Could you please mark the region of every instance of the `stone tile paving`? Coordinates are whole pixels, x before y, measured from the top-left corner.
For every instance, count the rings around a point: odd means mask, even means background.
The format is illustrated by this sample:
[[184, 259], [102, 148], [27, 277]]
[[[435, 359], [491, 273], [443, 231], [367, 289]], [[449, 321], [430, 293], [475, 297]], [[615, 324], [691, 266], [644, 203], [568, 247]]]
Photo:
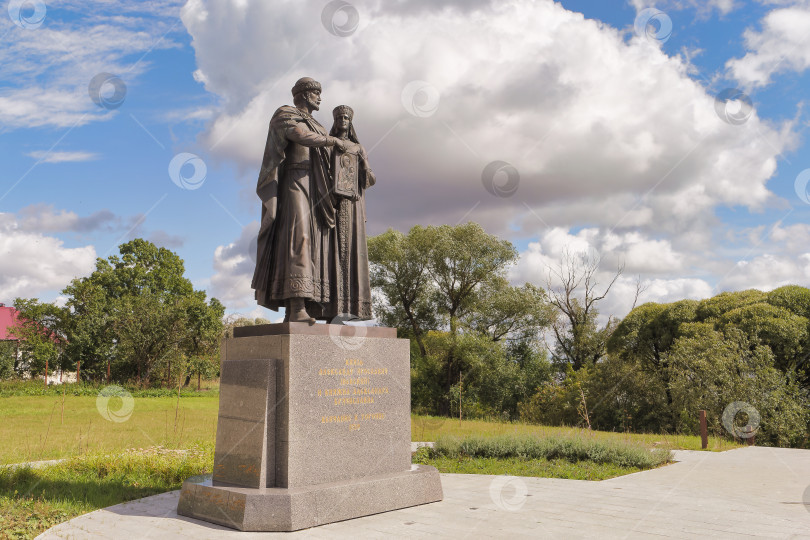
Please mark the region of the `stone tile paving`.
[[244, 533], [176, 515], [178, 492], [167, 493], [89, 513], [52, 528], [38, 538], [49, 539], [148, 539], [191, 538], [198, 540], [228, 538], [244, 540], [279, 538], [461, 538], [465, 540], [481, 538], [784, 538], [810, 540], [810, 499], [810, 468], [810, 451], [753, 447], [720, 453], [676, 451], [677, 464], [600, 482], [536, 478], [445, 474], [442, 478], [445, 498], [442, 502], [390, 512], [291, 533]]

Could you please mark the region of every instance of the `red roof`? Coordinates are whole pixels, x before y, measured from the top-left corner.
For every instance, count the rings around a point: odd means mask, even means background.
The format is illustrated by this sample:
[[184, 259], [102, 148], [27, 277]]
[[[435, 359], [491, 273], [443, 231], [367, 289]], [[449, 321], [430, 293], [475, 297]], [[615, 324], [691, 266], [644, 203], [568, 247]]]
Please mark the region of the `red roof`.
[[18, 311], [13, 307], [7, 307], [1, 304], [0, 305], [0, 340], [17, 340], [18, 338], [12, 334], [12, 329], [17, 326], [18, 316]]

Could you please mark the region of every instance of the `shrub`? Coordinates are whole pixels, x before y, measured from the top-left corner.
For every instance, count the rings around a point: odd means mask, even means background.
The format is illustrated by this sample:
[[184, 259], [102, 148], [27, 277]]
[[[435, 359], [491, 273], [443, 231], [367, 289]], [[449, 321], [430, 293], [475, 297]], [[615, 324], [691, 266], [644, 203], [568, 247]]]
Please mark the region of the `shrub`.
[[672, 461], [672, 454], [670, 450], [660, 448], [651, 450], [641, 445], [600, 440], [583, 437], [539, 437], [531, 435], [489, 437], [471, 436], [463, 438], [442, 436], [437, 440], [432, 451], [434, 455], [452, 457], [477, 457], [502, 459], [511, 458], [555, 460], [562, 459], [573, 462], [583, 461], [644, 469], [653, 468]]

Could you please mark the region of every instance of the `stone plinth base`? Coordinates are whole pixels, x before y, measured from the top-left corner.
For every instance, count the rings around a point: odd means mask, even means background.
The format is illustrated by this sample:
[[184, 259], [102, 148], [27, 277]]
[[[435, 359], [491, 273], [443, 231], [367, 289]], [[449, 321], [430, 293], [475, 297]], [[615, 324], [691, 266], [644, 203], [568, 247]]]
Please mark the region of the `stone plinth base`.
[[345, 520], [442, 500], [442, 489], [438, 471], [432, 467], [414, 464], [410, 471], [300, 488], [252, 488], [212, 485], [211, 475], [193, 477], [184, 482], [178, 507], [178, 514], [219, 524], [244, 531], [259, 531], [276, 532], [293, 531]]
[[294, 323], [284, 323], [234, 329], [235, 337], [223, 342], [219, 410], [213, 473], [207, 480], [197, 478], [184, 482], [177, 513], [246, 531], [291, 531], [441, 500], [442, 494], [439, 472], [430, 467], [411, 465], [410, 387], [410, 341], [397, 338], [393, 328]]

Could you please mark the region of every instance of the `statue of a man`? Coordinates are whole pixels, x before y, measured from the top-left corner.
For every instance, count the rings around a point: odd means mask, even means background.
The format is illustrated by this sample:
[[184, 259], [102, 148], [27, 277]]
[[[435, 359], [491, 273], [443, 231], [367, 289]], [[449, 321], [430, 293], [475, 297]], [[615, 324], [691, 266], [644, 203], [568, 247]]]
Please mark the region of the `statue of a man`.
[[335, 316], [332, 289], [336, 255], [333, 251], [336, 213], [331, 194], [330, 149], [335, 146], [342, 150], [347, 150], [346, 142], [327, 134], [325, 128], [312, 117], [312, 112], [319, 110], [321, 85], [311, 78], [305, 77], [298, 80], [292, 89], [294, 106], [282, 106], [272, 116], [256, 192], [263, 202], [261, 224], [257, 245], [257, 260], [252, 284], [258, 304], [277, 311], [281, 306], [286, 308], [285, 321], [313, 323], [316, 318], [328, 320]]
[[333, 110], [334, 124], [329, 134], [346, 143], [346, 148], [337, 147], [333, 153], [332, 170], [334, 186], [336, 214], [336, 233], [337, 267], [333, 289], [336, 305], [335, 310], [345, 319], [368, 320], [372, 318], [367, 241], [366, 235], [365, 190], [376, 183], [376, 179], [369, 165], [365, 149], [360, 145], [352, 121], [355, 112], [348, 106], [342, 104]]

